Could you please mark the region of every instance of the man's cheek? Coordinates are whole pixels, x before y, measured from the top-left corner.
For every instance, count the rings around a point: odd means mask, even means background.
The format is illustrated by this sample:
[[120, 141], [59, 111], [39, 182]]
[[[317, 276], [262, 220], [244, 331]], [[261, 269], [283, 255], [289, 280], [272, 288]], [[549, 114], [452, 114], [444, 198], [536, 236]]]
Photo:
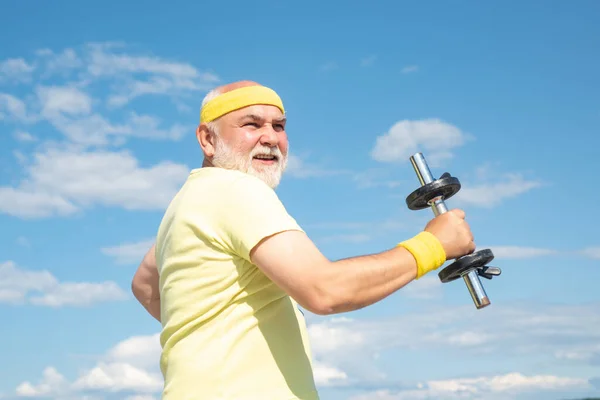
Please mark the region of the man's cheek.
[[287, 140], [283, 139], [279, 141], [279, 145], [278, 146], [281, 152], [285, 155], [288, 153], [289, 147]]

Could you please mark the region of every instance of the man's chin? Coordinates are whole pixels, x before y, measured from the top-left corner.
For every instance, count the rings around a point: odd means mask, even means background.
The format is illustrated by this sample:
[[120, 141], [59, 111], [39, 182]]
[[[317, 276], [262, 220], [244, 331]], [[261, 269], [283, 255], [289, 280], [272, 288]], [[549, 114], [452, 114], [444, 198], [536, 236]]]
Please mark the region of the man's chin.
[[266, 183], [269, 187], [273, 188], [277, 187], [281, 179], [282, 174], [279, 170], [275, 171], [271, 170], [272, 171], [266, 170], [257, 170], [253, 168], [247, 173], [261, 180]]
[[266, 166], [265, 163], [252, 163], [249, 165], [244, 165], [229, 163], [215, 162], [213, 165], [220, 168], [232, 170], [235, 170], [246, 173], [259, 179], [266, 183], [270, 187], [274, 189], [279, 185], [283, 172], [279, 163], [277, 162]]

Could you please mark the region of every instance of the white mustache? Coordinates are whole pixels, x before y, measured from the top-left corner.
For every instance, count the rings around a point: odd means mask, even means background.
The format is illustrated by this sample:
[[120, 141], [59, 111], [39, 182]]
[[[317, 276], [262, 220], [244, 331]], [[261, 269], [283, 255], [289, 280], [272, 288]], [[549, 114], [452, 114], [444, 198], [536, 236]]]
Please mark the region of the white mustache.
[[277, 148], [262, 147], [257, 149], [253, 150], [250, 157], [254, 157], [258, 155], [270, 156], [274, 156], [280, 159], [282, 158], [282, 154], [280, 150]]

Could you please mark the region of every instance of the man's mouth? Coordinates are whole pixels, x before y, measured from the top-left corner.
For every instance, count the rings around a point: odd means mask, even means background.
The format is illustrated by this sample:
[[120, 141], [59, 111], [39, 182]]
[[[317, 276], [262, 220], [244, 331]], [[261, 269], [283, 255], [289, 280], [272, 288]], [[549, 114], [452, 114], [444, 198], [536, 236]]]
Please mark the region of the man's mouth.
[[252, 158], [263, 162], [274, 162], [278, 161], [278, 160], [277, 156], [273, 155], [266, 155], [262, 154], [260, 155], [256, 155]]

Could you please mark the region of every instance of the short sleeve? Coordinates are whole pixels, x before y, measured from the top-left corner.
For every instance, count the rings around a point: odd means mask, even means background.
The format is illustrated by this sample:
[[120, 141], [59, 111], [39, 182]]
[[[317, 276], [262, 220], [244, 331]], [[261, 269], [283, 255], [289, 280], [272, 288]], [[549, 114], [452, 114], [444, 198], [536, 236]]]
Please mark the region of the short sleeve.
[[218, 226], [221, 241], [240, 257], [250, 261], [250, 252], [259, 242], [265, 238], [284, 231], [295, 230], [303, 231], [295, 219], [291, 217], [273, 189], [257, 178], [248, 175], [234, 180], [226, 190], [227, 195], [222, 197], [223, 203], [215, 217], [214, 223]]

